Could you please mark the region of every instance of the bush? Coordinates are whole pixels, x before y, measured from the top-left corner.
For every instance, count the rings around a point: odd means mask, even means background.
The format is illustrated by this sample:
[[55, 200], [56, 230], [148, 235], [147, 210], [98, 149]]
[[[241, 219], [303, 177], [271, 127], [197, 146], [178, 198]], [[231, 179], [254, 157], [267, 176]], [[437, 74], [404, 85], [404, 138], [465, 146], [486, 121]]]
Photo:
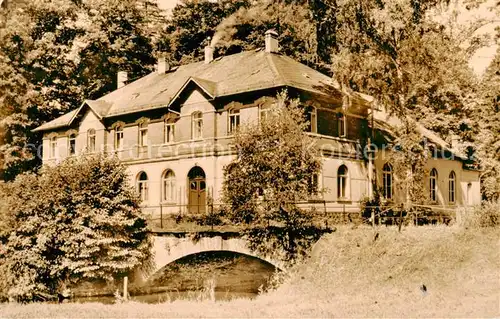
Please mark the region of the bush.
[[481, 206], [475, 207], [471, 210], [460, 211], [461, 219], [459, 224], [466, 227], [500, 227], [500, 200], [496, 201], [484, 201]]
[[69, 285], [90, 279], [103, 279], [111, 281], [122, 276], [150, 259], [150, 243], [145, 219], [141, 212], [138, 199], [133, 189], [128, 184], [128, 177], [124, 167], [117, 160], [100, 155], [90, 155], [79, 158], [70, 158], [55, 167], [45, 167], [40, 174], [20, 174], [15, 181], [4, 185], [5, 207], [1, 221], [5, 224], [0, 233], [3, 246], [0, 252], [0, 271], [5, 274], [4, 282], [8, 287], [8, 298], [22, 302], [52, 299]]

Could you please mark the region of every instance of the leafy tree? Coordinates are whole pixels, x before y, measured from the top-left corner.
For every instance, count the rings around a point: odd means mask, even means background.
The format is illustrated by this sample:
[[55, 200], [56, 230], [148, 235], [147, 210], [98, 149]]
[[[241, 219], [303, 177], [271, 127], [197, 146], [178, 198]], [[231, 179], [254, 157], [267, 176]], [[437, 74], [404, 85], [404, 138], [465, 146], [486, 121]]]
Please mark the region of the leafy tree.
[[32, 129], [77, 107], [87, 98], [96, 98], [115, 88], [117, 70], [129, 71], [129, 78], [134, 79], [152, 70], [154, 62], [153, 56], [155, 20], [155, 6], [146, 6], [147, 0], [129, 0], [121, 1], [89, 0], [83, 1], [61, 0], [41, 1], [25, 0], [7, 6], [8, 13], [0, 30], [0, 130], [2, 137], [2, 144], [0, 148], [0, 157], [4, 179], [11, 180], [20, 172], [32, 170], [40, 164], [40, 159], [26, 145], [40, 145], [41, 135], [30, 133]]
[[[324, 31], [335, 29], [331, 27], [332, 18], [324, 13], [331, 11], [319, 1], [313, 1], [309, 6], [307, 1], [269, 1], [263, 0], [251, 2], [247, 0], [235, 1], [222, 0], [218, 2], [185, 0], [173, 9], [163, 44], [164, 50], [170, 53], [170, 58], [173, 63], [186, 63], [203, 59], [203, 47], [209, 44], [208, 37], [212, 37], [211, 44], [216, 48], [216, 55], [226, 55], [264, 47], [264, 32], [270, 29], [278, 30], [281, 52], [317, 69], [327, 72], [330, 54], [329, 45], [335, 41], [333, 35]], [[316, 39], [322, 39], [321, 46]], [[315, 19], [320, 19], [317, 24]]]
[[127, 184], [128, 178], [125, 168], [118, 160], [100, 155], [89, 155], [78, 158], [69, 158], [54, 167], [45, 167], [39, 175], [31, 174], [21, 174], [13, 181], [4, 185], [4, 206], [0, 238], [2, 242], [0, 267], [6, 278], [9, 298], [21, 301], [44, 300], [51, 298], [67, 286], [87, 279], [103, 279], [110, 281], [125, 274], [148, 261], [150, 254], [150, 244], [145, 219], [141, 212], [138, 199], [133, 189]]
[[203, 47], [209, 44], [208, 38], [213, 36], [217, 27], [223, 20], [231, 15], [241, 8], [245, 8], [250, 5], [250, 1], [246, 0], [239, 0], [235, 1], [229, 0], [210, 1], [206, 0], [201, 1], [183, 0], [173, 8], [171, 16], [167, 21], [166, 31], [165, 36], [160, 43], [161, 50], [170, 55], [169, 58], [172, 62], [179, 62], [182, 64], [200, 60], [204, 56]]
[[273, 254], [281, 250], [286, 253], [279, 257], [289, 261], [296, 258], [306, 250], [312, 242], [321, 236], [321, 231], [313, 225], [314, 212], [299, 208], [297, 203], [308, 199], [318, 193], [317, 185], [313, 185], [312, 178], [321, 170], [321, 161], [313, 140], [304, 133], [307, 123], [303, 110], [295, 100], [288, 101], [285, 94], [280, 94], [275, 105], [270, 108], [265, 118], [258, 124], [252, 123], [244, 126], [235, 134], [234, 143], [239, 156], [224, 169], [223, 200], [228, 206], [226, 217], [233, 224], [243, 225], [253, 248], [264, 254]]
[[[407, 163], [401, 168], [407, 171], [402, 181], [411, 188], [408, 193], [419, 194], [419, 189], [414, 189], [425, 172], [417, 167], [424, 165], [427, 157], [422, 155], [421, 147], [415, 144], [419, 139], [422, 144], [423, 138], [414, 137], [413, 121], [417, 120], [427, 128], [445, 137], [457, 134], [464, 140], [463, 149], [471, 155], [473, 138], [475, 127], [470, 119], [474, 109], [476, 80], [467, 64], [467, 52], [459, 46], [459, 42], [452, 36], [444, 24], [432, 18], [439, 5], [447, 3], [438, 1], [402, 1], [388, 0], [382, 1], [365, 0], [336, 2], [337, 34], [337, 50], [333, 58], [332, 70], [345, 91], [355, 90], [374, 96], [378, 105], [385, 108], [388, 112], [400, 118], [403, 124], [403, 134], [398, 136], [399, 147], [405, 157], [411, 161], [418, 159], [421, 163]], [[409, 195], [408, 200], [418, 198]]]
[[480, 129], [478, 136], [477, 134], [476, 142], [479, 146], [479, 154], [482, 166], [482, 174], [481, 172], [483, 198], [487, 200], [498, 200], [500, 197], [500, 100], [500, 50], [498, 50], [496, 55], [487, 70], [482, 80], [479, 111], [477, 115]]

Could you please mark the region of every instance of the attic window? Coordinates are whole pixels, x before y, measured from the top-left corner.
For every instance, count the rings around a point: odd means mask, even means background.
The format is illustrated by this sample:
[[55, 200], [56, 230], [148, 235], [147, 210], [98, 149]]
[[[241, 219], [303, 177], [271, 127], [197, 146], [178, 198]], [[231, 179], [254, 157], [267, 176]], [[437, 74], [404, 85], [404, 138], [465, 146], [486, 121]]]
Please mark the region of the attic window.
[[310, 78], [309, 74], [305, 73], [302, 74], [302, 75], [307, 78]]
[[139, 97], [140, 93], [134, 93], [133, 96], [134, 99], [138, 97]]

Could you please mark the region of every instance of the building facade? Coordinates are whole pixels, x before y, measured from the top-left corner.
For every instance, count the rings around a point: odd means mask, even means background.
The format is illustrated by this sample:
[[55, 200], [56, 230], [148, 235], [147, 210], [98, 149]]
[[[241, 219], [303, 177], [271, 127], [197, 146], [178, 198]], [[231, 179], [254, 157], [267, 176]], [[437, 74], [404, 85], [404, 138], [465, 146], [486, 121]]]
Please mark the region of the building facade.
[[[325, 190], [319, 199], [330, 204], [331, 210], [357, 210], [360, 201], [373, 192], [370, 180], [375, 179], [388, 200], [401, 196], [397, 194], [391, 165], [379, 150], [370, 162], [363, 152], [371, 131], [370, 114], [377, 115], [377, 121], [384, 123], [390, 121], [371, 109], [370, 98], [360, 94], [345, 94], [340, 91], [339, 86], [328, 77], [279, 53], [276, 33], [267, 31], [265, 48], [213, 59], [213, 48], [205, 47], [205, 61], [171, 68], [163, 59], [158, 60], [157, 71], [126, 85], [126, 74], [119, 72], [117, 89], [97, 100], [87, 100], [77, 109], [39, 127], [35, 131], [43, 132], [43, 164], [51, 165], [69, 156], [76, 156], [84, 152], [103, 152], [117, 157], [127, 165], [131, 182], [136, 188], [146, 212], [153, 214], [175, 212], [202, 212], [206, 210], [208, 198], [218, 202], [223, 180], [223, 168], [233, 160], [237, 153], [231, 143], [234, 130], [246, 123], [257, 123], [276, 99], [277, 94], [286, 89], [290, 97], [300, 99], [310, 121], [309, 134], [315, 138], [322, 154], [323, 166], [321, 174], [317, 177], [318, 187]], [[461, 156], [455, 156], [451, 159], [435, 157], [427, 163], [429, 172], [428, 191], [432, 204], [442, 206], [473, 205], [480, 202], [479, 174], [477, 170], [467, 169]], [[450, 154], [455, 153], [449, 145], [433, 134], [428, 134], [430, 141]]]

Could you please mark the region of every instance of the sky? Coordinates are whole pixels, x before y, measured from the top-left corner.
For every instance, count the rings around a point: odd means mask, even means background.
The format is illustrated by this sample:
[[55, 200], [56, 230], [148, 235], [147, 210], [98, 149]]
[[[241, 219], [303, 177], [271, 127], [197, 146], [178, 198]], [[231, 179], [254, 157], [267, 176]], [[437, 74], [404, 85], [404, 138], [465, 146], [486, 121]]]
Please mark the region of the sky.
[[[157, 0], [160, 8], [166, 11], [169, 11], [180, 1], [176, 0]], [[2, 0], [0, 0], [1, 3]]]

